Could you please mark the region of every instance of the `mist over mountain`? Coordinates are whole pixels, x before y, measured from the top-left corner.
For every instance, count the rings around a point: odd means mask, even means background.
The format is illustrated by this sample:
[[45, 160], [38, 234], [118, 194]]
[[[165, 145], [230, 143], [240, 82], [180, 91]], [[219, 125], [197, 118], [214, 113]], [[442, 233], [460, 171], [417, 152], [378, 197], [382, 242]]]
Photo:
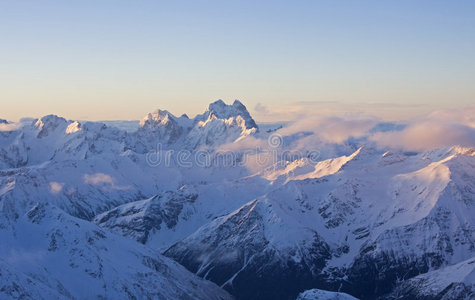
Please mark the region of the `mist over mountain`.
[[229, 105], [218, 99], [195, 117], [176, 116], [161, 108], [149, 113], [140, 121], [95, 122], [70, 120], [54, 115], [14, 122], [0, 120], [0, 298], [49, 299], [356, 299], [473, 299], [475, 294], [475, 109], [440, 111], [404, 122], [389, 123], [373, 117], [312, 116], [274, 124], [259, 124], [238, 99]]

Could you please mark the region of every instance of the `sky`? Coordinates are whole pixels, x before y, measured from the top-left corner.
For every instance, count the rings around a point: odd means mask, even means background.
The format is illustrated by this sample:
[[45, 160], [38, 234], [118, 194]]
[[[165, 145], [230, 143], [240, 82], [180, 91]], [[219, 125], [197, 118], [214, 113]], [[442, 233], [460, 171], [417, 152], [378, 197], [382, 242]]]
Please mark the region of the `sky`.
[[91, 120], [135, 120], [158, 108], [166, 109], [177, 115], [184, 113], [192, 116], [203, 111], [210, 102], [220, 99], [230, 102], [240, 99], [258, 121], [269, 122], [291, 119], [303, 114], [370, 114], [389, 120], [405, 119], [439, 109], [457, 109], [475, 105], [475, 1], [315, 1], [65, 1], [0, 1], [0, 118], [16, 121], [22, 117], [38, 117], [53, 113], [70, 119]]

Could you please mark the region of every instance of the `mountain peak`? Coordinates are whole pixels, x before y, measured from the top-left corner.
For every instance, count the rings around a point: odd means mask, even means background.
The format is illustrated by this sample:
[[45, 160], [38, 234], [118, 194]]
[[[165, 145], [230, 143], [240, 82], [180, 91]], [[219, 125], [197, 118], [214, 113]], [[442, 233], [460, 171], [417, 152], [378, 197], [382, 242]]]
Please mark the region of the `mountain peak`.
[[235, 118], [239, 116], [245, 121], [245, 125], [246, 129], [250, 129], [255, 128], [257, 129], [257, 125], [251, 116], [247, 109], [239, 100], [235, 100], [232, 105], [226, 104], [223, 100], [219, 99], [208, 106], [208, 108], [201, 118], [205, 120], [212, 118], [212, 115], [219, 119], [224, 119]]
[[219, 109], [220, 108], [227, 106], [225, 102], [221, 99], [219, 99], [213, 102], [208, 105], [208, 110], [210, 110], [210, 111], [217, 108]]
[[50, 114], [52, 115], [47, 115], [41, 118], [34, 121], [34, 127], [39, 130], [39, 132], [37, 136], [39, 138], [47, 136], [49, 133], [55, 130], [59, 127], [63, 125], [63, 127], [66, 127], [68, 122], [67, 120], [63, 118], [56, 115]]
[[258, 131], [257, 125], [245, 107], [239, 100], [235, 100], [232, 104], [227, 104], [220, 99], [209, 104], [205, 112], [191, 119], [185, 114], [177, 117], [165, 110], [157, 110], [148, 114], [141, 120], [139, 129], [137, 134], [145, 148], [150, 148], [150, 141], [154, 144], [158, 141], [174, 147], [180, 145], [185, 148], [194, 149], [200, 146], [207, 146], [231, 142], [236, 140], [243, 136], [252, 134]]
[[176, 118], [175, 116], [170, 113], [166, 110], [162, 110], [158, 109], [151, 113], [148, 113], [140, 122], [140, 126], [142, 127], [147, 126], [149, 127], [155, 124], [159, 124], [163, 125], [167, 124], [170, 120], [175, 120]]
[[66, 119], [63, 118], [53, 114], [52, 114], [41, 117], [41, 118], [36, 120], [35, 125], [37, 127], [43, 126], [51, 124], [51, 125], [60, 123], [65, 122], [66, 122]]
[[241, 102], [237, 99], [233, 102], [233, 104], [231, 105], [237, 109], [245, 111], [247, 111], [247, 110], [243, 103]]

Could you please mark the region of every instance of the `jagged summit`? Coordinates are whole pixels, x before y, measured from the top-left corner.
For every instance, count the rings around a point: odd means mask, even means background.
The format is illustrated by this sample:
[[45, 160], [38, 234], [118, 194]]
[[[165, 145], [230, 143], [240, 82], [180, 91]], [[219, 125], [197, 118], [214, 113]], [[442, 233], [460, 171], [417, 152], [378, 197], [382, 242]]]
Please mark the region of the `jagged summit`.
[[173, 115], [173, 114], [166, 110], [165, 110], [158, 109], [153, 112], [146, 115], [139, 123], [140, 127], [153, 127], [162, 125], [166, 125], [170, 122], [174, 122], [177, 123], [181, 119], [185, 120], [189, 119], [185, 114], [180, 117], [177, 117]]
[[221, 99], [219, 99], [214, 102], [210, 103], [207, 110], [209, 111], [217, 109], [223, 108], [228, 105]]
[[[197, 115], [195, 118], [191, 119], [194, 123], [214, 119], [219, 119], [226, 120], [239, 117], [244, 120], [245, 129], [257, 128], [257, 124], [251, 116], [244, 104], [238, 100], [236, 100], [230, 105], [226, 104], [223, 100], [219, 99], [217, 101], [210, 103], [204, 113]], [[186, 113], [178, 117], [166, 110], [157, 109], [153, 112], [146, 115], [140, 122], [140, 127], [148, 127], [152, 126], [165, 125], [169, 122], [172, 121], [178, 122], [180, 120], [186, 120], [190, 119]]]
[[[205, 112], [191, 119], [185, 114], [180, 117], [176, 117], [168, 111], [159, 109], [146, 115], [142, 120], [137, 135], [139, 139], [139, 143], [147, 149], [151, 147], [155, 147], [157, 142], [162, 143], [171, 147], [183, 147], [189, 149], [195, 149], [201, 147], [207, 147], [235, 141], [243, 137], [256, 133], [258, 129], [257, 125], [244, 105], [238, 99], [228, 106], [222, 99], [209, 104]], [[154, 141], [154, 145], [148, 145], [150, 140]]]
[[248, 129], [256, 128], [257, 130], [257, 125], [253, 119], [245, 106], [239, 100], [235, 100], [232, 105], [227, 105], [223, 100], [219, 99], [209, 105], [205, 113], [196, 118], [201, 117], [201, 119], [207, 119], [215, 117], [218, 119], [227, 119], [241, 117], [244, 121], [245, 128]]
[[46, 137], [54, 131], [58, 129], [60, 129], [64, 132], [65, 131], [68, 124], [68, 121], [64, 118], [51, 114], [52, 115], [47, 115], [41, 118], [34, 121], [34, 127], [39, 131], [37, 137], [40, 138]]
[[163, 110], [157, 109], [157, 110], [151, 113], [149, 113], [141, 120], [139, 125], [142, 127], [146, 126], [150, 126], [155, 123], [162, 123], [168, 121], [169, 117], [169, 112], [165, 110]]
[[44, 128], [46, 126], [56, 126], [60, 124], [61, 123], [65, 123], [67, 122], [65, 118], [52, 114], [48, 115], [47, 115], [35, 120], [35, 127], [39, 128], [40, 129]]

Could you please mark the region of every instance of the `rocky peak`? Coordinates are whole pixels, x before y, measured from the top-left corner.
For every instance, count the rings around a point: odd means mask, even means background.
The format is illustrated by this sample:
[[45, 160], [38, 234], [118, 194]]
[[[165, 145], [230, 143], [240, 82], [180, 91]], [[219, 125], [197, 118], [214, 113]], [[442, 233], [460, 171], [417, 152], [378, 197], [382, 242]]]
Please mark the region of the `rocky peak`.
[[140, 122], [140, 126], [143, 127], [152, 127], [160, 125], [165, 125], [169, 123], [170, 122], [175, 122], [176, 117], [174, 116], [166, 110], [162, 110], [158, 109], [157, 110], [153, 112], [146, 115]]
[[37, 137], [40, 138], [47, 136], [53, 131], [60, 127], [66, 127], [68, 123], [69, 122], [65, 119], [56, 115], [48, 115], [34, 121], [34, 127], [39, 130]]
[[35, 125], [35, 127], [41, 129], [47, 126], [49, 127], [56, 126], [56, 128], [59, 124], [68, 122], [63, 118], [56, 115], [50, 114], [52, 115], [47, 115], [41, 118], [36, 120]]

